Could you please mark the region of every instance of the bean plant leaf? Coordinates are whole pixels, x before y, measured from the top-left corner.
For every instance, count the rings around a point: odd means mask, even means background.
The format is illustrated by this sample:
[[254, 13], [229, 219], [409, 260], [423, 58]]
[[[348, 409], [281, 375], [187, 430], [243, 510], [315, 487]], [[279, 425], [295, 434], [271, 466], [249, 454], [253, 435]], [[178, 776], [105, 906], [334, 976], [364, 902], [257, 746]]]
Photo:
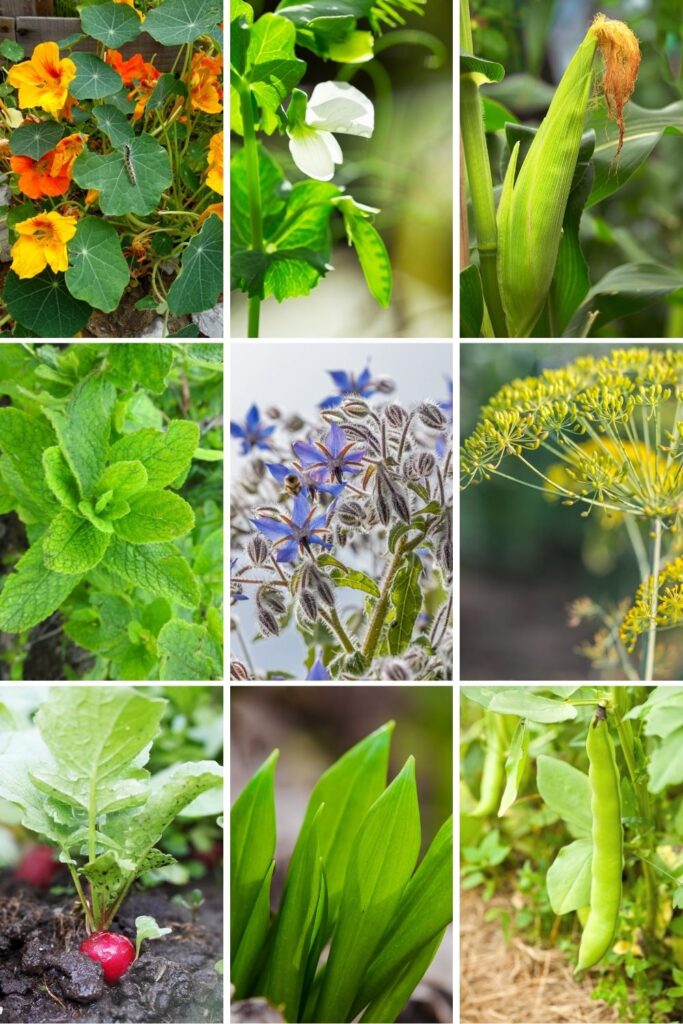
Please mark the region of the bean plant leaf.
[[92, 311], [88, 304], [72, 296], [67, 287], [63, 274], [56, 274], [47, 269], [30, 279], [21, 279], [11, 270], [6, 274], [3, 298], [8, 311], [17, 322], [38, 337], [47, 338], [73, 337], [85, 328]]
[[[117, 148], [126, 142], [130, 142], [134, 136], [134, 132], [130, 122], [124, 113], [112, 104], [102, 104], [95, 107], [93, 113], [99, 129], [108, 137], [113, 147]], [[125, 10], [126, 5], [113, 5]]]
[[395, 610], [395, 617], [389, 626], [388, 639], [389, 649], [393, 655], [402, 653], [410, 643], [415, 623], [422, 604], [422, 592], [420, 586], [420, 577], [422, 570], [422, 564], [418, 556], [411, 553], [398, 573], [391, 591], [391, 600]]
[[165, 46], [189, 44], [204, 34], [214, 34], [222, 17], [222, 5], [219, 0], [166, 0], [148, 13], [144, 24], [145, 31], [155, 40]]
[[45, 410], [54, 427], [64, 456], [79, 485], [82, 497], [91, 497], [105, 467], [112, 415], [117, 393], [112, 384], [100, 376], [91, 376], [80, 382], [71, 394], [65, 410]]
[[199, 604], [200, 595], [198, 582], [186, 560], [178, 553], [171, 543], [161, 544], [130, 544], [117, 537], [113, 537], [102, 563], [113, 572], [146, 591], [164, 597], [186, 608], [193, 609]]
[[92, 6], [84, 6], [81, 11], [81, 24], [84, 32], [88, 35], [102, 43], [109, 49], [117, 49], [125, 43], [134, 40], [141, 32], [141, 21], [133, 8], [119, 3], [108, 2]]
[[184, 535], [194, 527], [194, 514], [190, 505], [182, 498], [171, 491], [151, 487], [147, 487], [128, 497], [130, 512], [121, 518], [114, 521], [114, 530], [120, 538], [134, 544], [142, 544], [168, 541]]
[[275, 851], [276, 827], [274, 796], [274, 777], [279, 751], [275, 750], [257, 770], [233, 805], [230, 818], [231, 840], [231, 940], [230, 945], [232, 956], [236, 954], [264, 878], [271, 865]]
[[210, 635], [206, 626], [188, 622], [178, 619], [172, 619], [163, 626], [158, 635], [158, 646], [160, 661], [160, 680], [182, 680], [186, 681], [214, 679], [220, 677], [220, 666], [216, 659], [216, 644]]
[[506, 772], [506, 784], [497, 815], [501, 818], [516, 799], [518, 790], [526, 767], [528, 750], [530, 739], [530, 734], [525, 720], [521, 720], [516, 727], [510, 746], [505, 766]]
[[420, 824], [415, 777], [414, 759], [410, 757], [398, 775], [370, 809], [356, 836], [349, 859], [337, 924], [322, 981], [315, 1019], [347, 1020], [358, 992], [359, 977], [376, 952], [383, 935], [398, 906], [406, 884], [414, 869], [420, 846]]
[[318, 18], [330, 18], [351, 17], [356, 19], [368, 16], [372, 9], [374, 0], [309, 0], [305, 3], [301, 3], [300, 0], [282, 0], [278, 5], [277, 10], [297, 24], [305, 25]]
[[64, 133], [62, 125], [51, 121], [23, 124], [13, 131], [9, 139], [10, 152], [14, 155], [23, 155], [37, 161], [48, 152], [53, 149], [62, 137]]
[[118, 307], [121, 298], [130, 278], [130, 271], [122, 252], [119, 235], [113, 226], [100, 218], [86, 216], [79, 221], [75, 235], [68, 245], [70, 264], [65, 276], [65, 282], [71, 294], [103, 312], [111, 312]]
[[75, 78], [69, 87], [70, 92], [77, 100], [98, 99], [118, 93], [123, 87], [123, 80], [116, 70], [93, 53], [73, 52], [70, 58], [76, 66], [77, 72]]
[[193, 237], [183, 252], [180, 272], [170, 288], [167, 298], [169, 308], [172, 313], [179, 315], [211, 309], [216, 303], [223, 286], [223, 227], [219, 217], [213, 214], [204, 223], [199, 233]]
[[15, 633], [31, 628], [53, 613], [64, 601], [81, 580], [82, 575], [69, 575], [54, 572], [46, 568], [43, 557], [42, 542], [33, 543], [17, 563], [14, 570], [6, 579], [0, 595], [0, 631]]
[[590, 905], [592, 854], [592, 839], [585, 838], [577, 840], [561, 848], [546, 874], [546, 884], [550, 903], [554, 913], [560, 915]]
[[577, 709], [561, 699], [550, 699], [539, 695], [521, 687], [507, 687], [493, 697], [489, 705], [491, 710], [504, 714], [511, 714], [537, 722], [548, 723], [566, 721], [577, 717]]
[[[112, 376], [117, 384], [122, 387], [131, 387], [136, 383], [142, 385], [148, 390], [156, 394], [162, 394], [166, 387], [166, 380], [173, 363], [173, 352], [169, 344], [146, 343], [114, 344], [109, 347], [108, 362], [113, 372]], [[140, 458], [139, 454], [122, 456], [128, 458]]]
[[122, 152], [116, 151], [103, 156], [91, 150], [84, 149], [73, 165], [73, 178], [84, 189], [96, 189], [100, 192], [99, 200], [101, 211], [107, 216], [120, 216], [130, 213], [146, 215], [156, 209], [162, 194], [172, 183], [172, 174], [168, 154], [158, 141], [145, 132], [130, 141], [130, 165], [133, 169], [134, 179], [130, 177]]
[[591, 793], [588, 775], [561, 760], [540, 754], [537, 760], [537, 781], [539, 792], [546, 804], [581, 836], [590, 836], [592, 831]]
[[234, 955], [231, 970], [231, 981], [235, 988], [235, 999], [241, 999], [247, 996], [253, 985], [259, 967], [264, 945], [270, 924], [270, 898], [272, 877], [275, 869], [275, 862], [273, 861], [266, 872], [251, 910], [248, 922], [239, 943], [239, 947]]
[[54, 571], [74, 575], [87, 572], [100, 562], [109, 543], [109, 535], [95, 528], [88, 520], [65, 509], [51, 522], [43, 540], [44, 561], [47, 568]]
[[170, 484], [188, 468], [199, 442], [199, 427], [194, 423], [181, 420], [171, 420], [165, 432], [151, 428], [146, 428], [126, 435], [110, 447], [110, 461], [127, 460], [138, 460], [146, 469], [149, 486], [164, 487]]

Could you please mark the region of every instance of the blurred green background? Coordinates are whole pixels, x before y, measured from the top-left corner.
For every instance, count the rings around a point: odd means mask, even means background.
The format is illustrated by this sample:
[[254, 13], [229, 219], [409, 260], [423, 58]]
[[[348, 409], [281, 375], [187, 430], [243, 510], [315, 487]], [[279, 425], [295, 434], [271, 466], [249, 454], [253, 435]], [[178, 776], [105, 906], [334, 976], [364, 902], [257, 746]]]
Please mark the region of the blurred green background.
[[[406, 27], [387, 30], [379, 43], [379, 54], [373, 61], [353, 66], [324, 62], [305, 49], [299, 52], [309, 67], [299, 87], [310, 93], [316, 83], [342, 76], [371, 98], [375, 106], [375, 131], [371, 140], [339, 135], [345, 161], [336, 171], [334, 182], [346, 188], [359, 202], [381, 208], [375, 223], [388, 248], [394, 274], [394, 291], [390, 308], [382, 311], [369, 294], [355, 254], [346, 245], [341, 218], [333, 218], [336, 245], [332, 260], [336, 270], [321, 281], [309, 296], [285, 301], [281, 306], [271, 297], [262, 306], [261, 337], [396, 337], [452, 337], [453, 112], [452, 73], [453, 8], [449, 0], [427, 0], [423, 16], [406, 13]], [[277, 158], [293, 183], [303, 177], [290, 158], [286, 137], [272, 135], [264, 143]], [[242, 294], [232, 293], [232, 336], [245, 337], [246, 303]], [[256, 16], [275, 9], [278, 3], [258, 1], [253, 4]]]
[[[482, 94], [493, 96], [525, 124], [538, 125], [546, 111], [556, 85], [596, 13], [626, 21], [640, 39], [642, 59], [633, 101], [643, 108], [658, 109], [683, 99], [683, 4], [678, 0], [635, 0], [594, 2], [581, 0], [470, 0], [475, 54], [502, 63], [507, 73], [501, 84], [482, 87]], [[683, 137], [683, 109], [674, 117], [679, 130], [669, 127], [653, 152], [628, 183], [612, 196], [584, 212], [581, 224], [581, 242], [593, 285], [608, 271], [626, 262], [654, 262], [683, 271]], [[679, 337], [683, 332], [683, 289], [636, 314], [622, 318], [602, 328], [596, 337]], [[495, 171], [499, 169], [502, 145], [501, 134], [488, 136]], [[493, 185], [502, 184], [498, 173]], [[628, 105], [624, 117], [628, 127]]]
[[[461, 679], [466, 680], [560, 680], [597, 678], [588, 660], [574, 649], [593, 636], [599, 625], [569, 628], [567, 606], [578, 597], [588, 596], [609, 606], [634, 593], [639, 580], [636, 564], [623, 526], [606, 530], [594, 514], [583, 520], [578, 509], [547, 499], [539, 492], [496, 477], [463, 491], [460, 498], [461, 558]], [[563, 366], [581, 354], [604, 355], [616, 346], [597, 343], [462, 343], [461, 348], [461, 437], [464, 441], [478, 423], [480, 407], [507, 381]], [[510, 458], [500, 469], [526, 480], [531, 474]], [[530, 461], [542, 468], [554, 461], [542, 451], [533, 453]]]

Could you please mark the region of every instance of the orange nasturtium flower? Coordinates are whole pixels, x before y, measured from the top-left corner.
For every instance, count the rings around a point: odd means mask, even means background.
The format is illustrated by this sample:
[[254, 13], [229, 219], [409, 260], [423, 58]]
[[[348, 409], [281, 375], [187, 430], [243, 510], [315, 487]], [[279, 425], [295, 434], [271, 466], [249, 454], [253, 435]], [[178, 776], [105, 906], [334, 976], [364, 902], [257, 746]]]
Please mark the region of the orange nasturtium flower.
[[13, 225], [19, 237], [11, 249], [12, 260], [11, 269], [22, 279], [32, 278], [40, 273], [48, 266], [55, 272], [66, 271], [68, 266], [67, 242], [73, 238], [76, 232], [77, 216], [65, 216], [56, 211], [46, 212]]
[[107, 51], [105, 60], [119, 73], [125, 85], [132, 85], [133, 89], [128, 94], [128, 99], [137, 101], [132, 120], [137, 121], [142, 117], [146, 104], [154, 89], [161, 72], [149, 62], [145, 62], [139, 53], [125, 61], [119, 51], [111, 49]]
[[222, 88], [219, 80], [222, 69], [222, 61], [220, 57], [211, 57], [208, 53], [198, 52], [193, 55], [188, 84], [190, 98], [192, 107], [209, 114], [220, 113], [223, 108], [221, 103], [222, 95]]
[[223, 202], [211, 204], [204, 210], [198, 218], [196, 224], [196, 230], [198, 231], [206, 219], [213, 214], [217, 215], [222, 221], [224, 218], [224, 206]]
[[18, 184], [23, 193], [35, 200], [48, 196], [55, 196], [65, 194], [71, 182], [73, 163], [83, 148], [85, 137], [77, 133], [62, 139], [54, 149], [45, 154], [38, 160], [25, 156], [12, 156], [10, 160], [11, 169], [19, 175]]
[[54, 114], [60, 112], [67, 104], [69, 86], [76, 76], [76, 67], [73, 61], [68, 58], [60, 59], [58, 44], [54, 42], [46, 42], [36, 46], [30, 60], [16, 64], [10, 69], [7, 79], [10, 85], [19, 89], [18, 103], [21, 108], [37, 107]]
[[209, 143], [209, 148], [207, 161], [208, 165], [208, 171], [206, 181], [207, 185], [214, 191], [221, 195], [224, 195], [223, 174], [223, 132], [221, 131], [212, 136]]

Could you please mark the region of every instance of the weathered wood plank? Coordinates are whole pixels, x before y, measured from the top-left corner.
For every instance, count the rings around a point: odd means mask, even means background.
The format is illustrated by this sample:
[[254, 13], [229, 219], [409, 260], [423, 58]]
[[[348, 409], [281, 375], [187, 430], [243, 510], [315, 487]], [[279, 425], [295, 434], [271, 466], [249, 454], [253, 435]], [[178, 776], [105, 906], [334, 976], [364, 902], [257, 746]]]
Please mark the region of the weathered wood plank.
[[[15, 19], [15, 35], [29, 56], [38, 43], [48, 41], [59, 41], [80, 31], [80, 18], [21, 17]], [[139, 52], [147, 62], [155, 56], [154, 64], [159, 70], [166, 71], [172, 67], [177, 55], [179, 48], [167, 48], [162, 46], [146, 33], [142, 33], [138, 38], [120, 48], [125, 59]], [[80, 51], [95, 52], [96, 44], [91, 39], [85, 39], [74, 48]]]
[[0, 17], [0, 42], [6, 39], [15, 40], [15, 19], [7, 17]]
[[36, 15], [36, 9], [35, 0], [0, 0], [0, 17], [16, 17]]

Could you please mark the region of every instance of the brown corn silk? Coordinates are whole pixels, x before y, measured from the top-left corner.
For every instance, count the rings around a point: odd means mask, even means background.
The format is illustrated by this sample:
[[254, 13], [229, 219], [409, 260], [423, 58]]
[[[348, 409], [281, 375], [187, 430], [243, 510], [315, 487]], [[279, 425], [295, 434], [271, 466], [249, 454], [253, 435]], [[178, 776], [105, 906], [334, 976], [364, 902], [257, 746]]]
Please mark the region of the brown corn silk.
[[619, 154], [623, 145], [625, 127], [623, 111], [634, 90], [641, 58], [638, 39], [629, 27], [621, 21], [608, 19], [604, 14], [597, 14], [592, 25], [604, 63], [603, 88], [609, 118], [617, 123], [619, 131], [619, 138], [615, 156]]

